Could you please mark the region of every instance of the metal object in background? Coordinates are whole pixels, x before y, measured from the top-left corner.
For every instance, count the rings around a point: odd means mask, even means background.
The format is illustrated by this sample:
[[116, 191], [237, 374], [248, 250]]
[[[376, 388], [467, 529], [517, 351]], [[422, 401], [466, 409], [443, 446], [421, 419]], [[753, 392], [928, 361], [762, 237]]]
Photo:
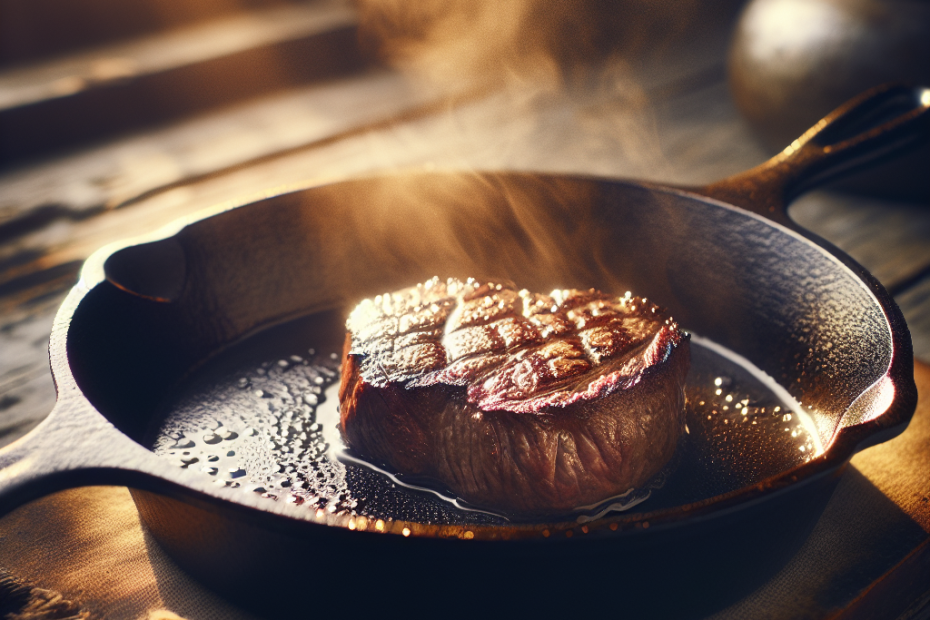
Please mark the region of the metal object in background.
[[[738, 21], [729, 56], [729, 78], [733, 97], [739, 109], [769, 148], [778, 149], [835, 107], [863, 90], [891, 82], [930, 84], [930, 3], [912, 0], [751, 0]], [[930, 143], [925, 139], [918, 149], [842, 184], [842, 188], [866, 191], [892, 197], [930, 200]]]

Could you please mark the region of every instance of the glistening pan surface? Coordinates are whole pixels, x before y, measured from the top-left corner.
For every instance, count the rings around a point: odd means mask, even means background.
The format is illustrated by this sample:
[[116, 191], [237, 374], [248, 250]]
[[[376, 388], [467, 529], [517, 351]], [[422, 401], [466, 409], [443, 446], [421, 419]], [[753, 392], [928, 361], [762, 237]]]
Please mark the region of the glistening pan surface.
[[[344, 446], [337, 428], [339, 369], [344, 313], [335, 311], [305, 317], [264, 331], [223, 352], [165, 401], [145, 444], [180, 468], [197, 471], [217, 485], [260, 496], [266, 501], [292, 503], [311, 514], [358, 516], [365, 525], [394, 520], [440, 525], [504, 525], [510, 519], [488, 507], [468, 506], [437, 485], [363, 462]], [[687, 379], [687, 424], [675, 457], [667, 468], [643, 487], [595, 506], [584, 507], [565, 518], [583, 523], [612, 512], [662, 509], [687, 504], [737, 490], [807, 462], [823, 450], [812, 423], [797, 403], [781, 397], [785, 393], [750, 363], [707, 340], [695, 336], [692, 346], [692, 368]]]

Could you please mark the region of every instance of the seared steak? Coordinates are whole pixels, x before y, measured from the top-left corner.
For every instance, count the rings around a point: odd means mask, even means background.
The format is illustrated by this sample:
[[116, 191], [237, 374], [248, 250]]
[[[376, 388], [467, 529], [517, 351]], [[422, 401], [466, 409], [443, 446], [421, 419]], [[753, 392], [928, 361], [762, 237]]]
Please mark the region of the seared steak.
[[637, 296], [612, 297], [596, 291], [557, 290], [548, 295], [519, 291], [509, 283], [433, 279], [417, 286], [363, 301], [349, 316], [340, 394], [341, 430], [349, 446], [368, 459], [407, 473], [435, 478], [469, 503], [521, 516], [559, 515], [599, 502], [642, 485], [665, 465], [675, 450], [683, 423], [683, 386], [689, 366], [689, 338], [659, 307]]

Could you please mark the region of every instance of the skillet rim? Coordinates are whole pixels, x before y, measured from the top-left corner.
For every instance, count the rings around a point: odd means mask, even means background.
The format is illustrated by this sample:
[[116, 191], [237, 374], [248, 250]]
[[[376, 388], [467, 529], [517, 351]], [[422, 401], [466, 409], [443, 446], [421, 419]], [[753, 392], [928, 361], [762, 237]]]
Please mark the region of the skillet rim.
[[[589, 175], [521, 172], [467, 171], [473, 175], [507, 177], [557, 177], [589, 182], [627, 186], [675, 195], [729, 209], [758, 220], [808, 242], [850, 271], [882, 309], [892, 342], [891, 360], [884, 376], [890, 378], [896, 390], [891, 405], [875, 419], [841, 430], [820, 457], [748, 486], [690, 504], [655, 511], [607, 516], [584, 525], [584, 533], [600, 531], [611, 536], [653, 528], [660, 530], [730, 513], [838, 472], [858, 449], [889, 439], [903, 431], [916, 406], [916, 388], [913, 377], [913, 363], [909, 335], [899, 308], [872, 275], [841, 250], [791, 221], [779, 221], [743, 207], [700, 194], [700, 190], [690, 190], [631, 180], [606, 178]], [[186, 227], [230, 211], [280, 197], [346, 182], [358, 183], [412, 173], [403, 171], [335, 181], [288, 185], [239, 201], [231, 201], [193, 213], [149, 234], [110, 244], [91, 255], [82, 269], [80, 282], [73, 288], [56, 315], [49, 350], [60, 405], [83, 404], [89, 413], [110, 422], [108, 417], [96, 409], [82, 393], [67, 361], [67, 338], [71, 320], [85, 295], [106, 280], [102, 264], [121, 248], [173, 237]], [[290, 521], [353, 529], [355, 517], [327, 515], [321, 520], [282, 502], [273, 502], [215, 487], [198, 475], [171, 467], [165, 461], [111, 426], [125, 440], [144, 451], [149, 458], [138, 457], [132, 470], [107, 465], [98, 472], [111, 480], [114, 473], [132, 486], [191, 503], [194, 498], [222, 510], [230, 504], [256, 513], [257, 520], [279, 521], [262, 515], [273, 514]], [[467, 538], [486, 540], [547, 539], [550, 533], [581, 529], [583, 524], [571, 521], [493, 526], [438, 526], [392, 520], [382, 531], [398, 533], [409, 527], [411, 538]], [[287, 315], [242, 336], [237, 342], [255, 332], [297, 317]], [[422, 175], [444, 174], [436, 171], [415, 172]], [[48, 419], [60, 409], [58, 405]]]

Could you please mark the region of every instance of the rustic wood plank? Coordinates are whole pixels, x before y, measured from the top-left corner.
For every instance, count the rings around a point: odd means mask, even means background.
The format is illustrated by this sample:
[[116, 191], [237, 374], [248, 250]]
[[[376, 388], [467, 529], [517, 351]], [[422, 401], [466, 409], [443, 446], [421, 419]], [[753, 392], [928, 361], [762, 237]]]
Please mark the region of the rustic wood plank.
[[0, 446], [6, 445], [28, 432], [50, 412], [55, 403], [56, 395], [48, 364], [48, 343], [52, 322], [57, 308], [64, 296], [61, 291], [38, 302], [22, 307], [14, 312], [4, 312], [0, 332], [0, 431]]
[[915, 356], [924, 361], [930, 362], [930, 277], [925, 277], [912, 287], [896, 296], [896, 300], [904, 315], [911, 333], [912, 342]]
[[201, 0], [194, 2], [183, 0], [135, 0], [129, 3], [118, 0], [0, 0], [0, 65], [13, 64], [142, 35], [156, 31], [172, 29], [240, 13], [252, 9], [283, 4], [286, 0]]
[[353, 10], [340, 0], [330, 0], [309, 4], [274, 7], [173, 31], [164, 32], [35, 64], [0, 72], [0, 164], [13, 164], [53, 149], [91, 140], [95, 141], [135, 127], [157, 123], [310, 81], [358, 71], [365, 63], [357, 47], [356, 19]]
[[112, 45], [90, 49], [38, 63], [8, 68], [0, 73], [0, 110], [36, 103], [49, 98], [68, 95], [91, 86], [145, 74], [168, 71], [176, 67], [211, 60], [284, 40], [302, 37], [330, 29], [355, 24], [355, 15], [344, 3], [331, 1], [307, 6], [283, 6], [231, 17], [184, 29], [164, 32]]
[[[318, 140], [320, 131], [308, 131], [308, 125], [333, 124], [337, 131], [364, 124], [386, 112], [440, 98], [438, 91], [413, 85], [398, 74], [373, 73], [351, 80], [292, 92], [132, 136], [80, 152], [0, 173], [0, 226], [31, 217], [50, 206], [76, 213], [114, 206], [159, 187], [297, 147]], [[642, 109], [652, 101], [665, 99], [694, 87], [709, 77], [718, 85], [723, 81], [722, 65], [716, 60], [703, 64], [691, 62], [661, 73], [648, 71], [634, 79], [628, 67], [618, 67], [616, 75], [602, 75], [604, 84], [587, 88], [589, 102], [584, 113], [589, 126], [602, 107], [623, 106], [602, 123], [610, 139], [598, 140], [608, 152], [600, 153], [597, 147], [583, 160], [608, 163], [618, 156], [613, 150], [638, 148], [621, 139], [621, 125], [643, 136], [652, 120]], [[567, 97], [554, 95], [545, 103], [547, 91], [503, 93], [473, 113], [451, 110], [444, 118], [455, 116], [473, 126], [492, 121], [498, 129], [503, 126], [507, 133], [490, 136], [494, 143], [507, 142], [510, 131], [518, 136], [532, 126], [544, 137], [550, 134], [538, 125], [548, 122], [533, 110], [547, 104], [555, 117], [560, 116], [556, 106]], [[519, 112], [531, 114], [525, 121], [518, 118]], [[453, 98], [460, 96], [460, 91], [444, 93]], [[565, 130], [548, 140], [564, 138]], [[452, 128], [446, 137], [457, 141]], [[478, 129], [486, 140], [488, 135], [479, 125]], [[574, 111], [561, 115], [570, 118]], [[500, 113], [513, 108], [508, 115]]]
[[803, 196], [790, 207], [790, 215], [800, 225], [827, 239], [852, 256], [889, 289], [894, 289], [930, 264], [930, 210], [923, 204], [885, 200], [849, 194], [820, 191]]
[[433, 101], [434, 94], [414, 89], [406, 79], [394, 73], [375, 71], [356, 77], [303, 87], [246, 104], [113, 141], [107, 144], [0, 174], [0, 238], [12, 238], [40, 228], [57, 218], [82, 219], [124, 203], [157, 188], [196, 178], [333, 136], [357, 127], [389, 119], [403, 111]]

